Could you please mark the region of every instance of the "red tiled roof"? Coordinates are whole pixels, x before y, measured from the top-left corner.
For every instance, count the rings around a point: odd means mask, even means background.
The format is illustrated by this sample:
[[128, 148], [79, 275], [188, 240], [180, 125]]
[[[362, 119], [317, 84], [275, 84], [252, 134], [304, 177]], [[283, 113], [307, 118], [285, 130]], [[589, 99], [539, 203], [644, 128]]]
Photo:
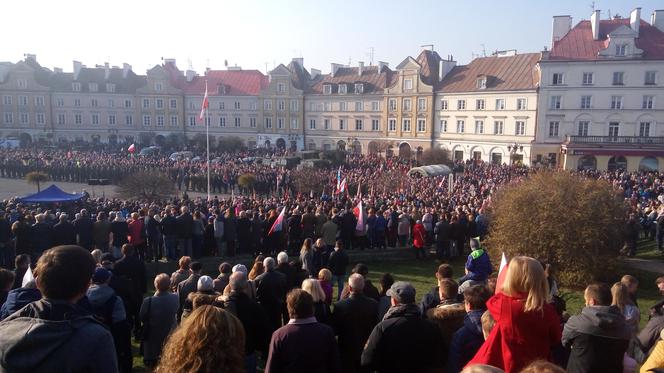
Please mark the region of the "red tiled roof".
[[261, 90], [267, 87], [269, 82], [267, 76], [257, 70], [240, 70], [236, 71], [230, 70], [209, 70], [205, 76], [196, 76], [191, 82], [187, 83], [184, 89], [186, 94], [203, 95], [205, 91], [205, 83], [207, 79], [208, 93], [211, 96], [219, 95], [218, 87], [223, 84], [225, 87], [225, 95], [234, 96], [239, 96], [248, 95], [255, 96], [259, 95]]
[[[529, 53], [503, 57], [490, 57], [476, 58], [467, 65], [454, 67], [437, 86], [436, 91], [449, 92], [495, 91], [514, 90], [535, 89], [538, 81], [538, 76], [535, 67], [540, 58], [540, 53]], [[487, 84], [486, 89], [477, 89], [477, 78], [483, 75], [487, 77]]]
[[[622, 19], [600, 20], [599, 40], [593, 40], [591, 23], [587, 20], [581, 21], [562, 38], [556, 42], [550, 52], [549, 59], [554, 60], [596, 60], [600, 59], [598, 53], [607, 47], [607, 35], [622, 25], [630, 27], [630, 21], [627, 17]], [[643, 59], [664, 59], [664, 33], [655, 27], [646, 22], [641, 20], [639, 28], [639, 37], [635, 40], [636, 47], [643, 50]]]
[[[364, 93], [373, 93], [380, 92], [386, 87], [392, 84], [392, 71], [385, 66], [382, 71], [378, 72], [378, 66], [364, 66], [361, 77], [359, 74], [359, 67], [342, 67], [338, 69], [334, 77], [330, 74], [323, 75], [321, 79], [317, 80], [311, 88], [313, 94], [323, 94], [323, 85], [328, 84], [333, 84], [332, 92], [337, 93], [337, 85], [344, 83], [346, 84], [361, 83], [365, 84], [363, 88]], [[352, 92], [352, 86], [348, 92]]]

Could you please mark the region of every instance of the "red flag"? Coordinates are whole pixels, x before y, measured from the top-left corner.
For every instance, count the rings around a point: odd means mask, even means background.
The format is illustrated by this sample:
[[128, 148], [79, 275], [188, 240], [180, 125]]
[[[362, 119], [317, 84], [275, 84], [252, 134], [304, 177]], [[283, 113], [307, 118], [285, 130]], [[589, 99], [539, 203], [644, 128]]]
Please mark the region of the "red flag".
[[363, 204], [361, 200], [358, 204], [358, 217], [357, 221], [356, 228], [355, 230], [359, 232], [364, 232], [365, 230], [365, 222], [363, 208]]
[[495, 293], [503, 292], [502, 291], [503, 283], [504, 283], [506, 275], [508, 264], [508, 263], [505, 255], [503, 251], [500, 264], [498, 277], [497, 277]]
[[208, 96], [207, 81], [205, 83], [205, 92], [202, 104], [201, 109], [199, 116], [199, 120], [201, 120], [202, 121], [204, 119], [205, 111], [209, 106]]
[[128, 152], [133, 154], [135, 151], [135, 144], [132, 143], [128, 148], [128, 150], [127, 148]]
[[274, 232], [278, 232], [282, 231], [285, 212], [285, 206], [284, 206], [281, 211], [268, 233], [268, 235], [272, 234]]

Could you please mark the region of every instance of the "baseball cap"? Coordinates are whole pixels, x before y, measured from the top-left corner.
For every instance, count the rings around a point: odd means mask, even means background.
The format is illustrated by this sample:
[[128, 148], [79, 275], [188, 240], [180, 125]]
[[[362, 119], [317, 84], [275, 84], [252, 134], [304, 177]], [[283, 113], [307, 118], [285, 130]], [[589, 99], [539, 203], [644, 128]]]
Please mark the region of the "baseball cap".
[[92, 278], [92, 282], [98, 284], [100, 284], [106, 282], [111, 276], [111, 272], [106, 269], [102, 267], [97, 267], [94, 272]]
[[415, 302], [415, 298], [416, 290], [409, 282], [399, 281], [394, 283], [386, 293], [386, 295], [392, 297], [401, 304], [410, 304]]

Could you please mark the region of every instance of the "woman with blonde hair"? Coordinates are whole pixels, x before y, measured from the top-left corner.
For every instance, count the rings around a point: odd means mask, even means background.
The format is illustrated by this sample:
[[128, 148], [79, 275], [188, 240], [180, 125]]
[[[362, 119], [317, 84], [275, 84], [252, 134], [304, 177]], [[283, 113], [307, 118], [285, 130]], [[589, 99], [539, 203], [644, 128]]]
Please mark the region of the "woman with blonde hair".
[[188, 318], [184, 319], [179, 328], [172, 333], [164, 347], [162, 356], [155, 372], [160, 373], [175, 373], [194, 372], [205, 373], [209, 372], [240, 373], [245, 371], [244, 359], [245, 343], [245, 333], [241, 322], [229, 312], [217, 307], [209, 305], [204, 305], [195, 309]]
[[301, 248], [300, 255], [299, 259], [302, 264], [302, 269], [307, 272], [307, 276], [311, 277], [314, 274], [316, 274], [316, 270], [314, 266], [313, 240], [310, 238], [306, 238], [303, 243]]
[[616, 306], [621, 312], [625, 318], [627, 324], [631, 329], [633, 335], [635, 335], [638, 330], [638, 326], [640, 321], [640, 312], [631, 299], [628, 289], [622, 282], [615, 282], [611, 288], [612, 300], [612, 306]]
[[332, 275], [331, 271], [326, 268], [322, 268], [318, 273], [318, 280], [324, 292], [325, 296], [325, 303], [330, 305], [332, 301], [333, 291], [332, 282], [331, 284]]
[[323, 290], [319, 281], [315, 279], [305, 279], [302, 283], [302, 290], [303, 290], [312, 295], [314, 304], [314, 314], [318, 322], [328, 324], [329, 323], [330, 313], [330, 309], [326, 302], [326, 296], [324, 290]]
[[504, 369], [507, 373], [518, 372], [531, 362], [540, 359], [548, 360], [552, 347], [560, 343], [562, 331], [559, 318], [554, 307], [549, 302], [549, 288], [544, 270], [540, 263], [532, 258], [523, 256], [513, 257], [506, 269], [506, 274], [503, 285], [498, 284], [497, 292], [487, 303], [488, 310], [495, 321], [494, 326], [485, 342], [469, 364], [487, 364]]

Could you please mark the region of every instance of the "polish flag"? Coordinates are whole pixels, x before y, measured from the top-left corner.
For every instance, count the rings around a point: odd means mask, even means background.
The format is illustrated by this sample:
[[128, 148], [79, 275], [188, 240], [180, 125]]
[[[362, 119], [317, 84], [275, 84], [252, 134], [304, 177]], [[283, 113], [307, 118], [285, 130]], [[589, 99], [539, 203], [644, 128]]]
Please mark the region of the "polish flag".
[[268, 233], [268, 235], [272, 234], [274, 232], [278, 232], [282, 231], [283, 226], [283, 222], [285, 214], [285, 210], [286, 206], [284, 206]]
[[135, 144], [132, 143], [127, 149], [128, 152], [133, 154], [135, 151]]
[[364, 232], [365, 230], [365, 221], [364, 217], [363, 204], [361, 200], [358, 204], [358, 212], [357, 210], [358, 215], [357, 222], [355, 230], [359, 232]]
[[344, 191], [346, 191], [347, 186], [347, 182], [345, 177], [340, 183], [338, 187], [337, 193], [340, 194], [344, 193]]
[[341, 176], [341, 166], [339, 166], [336, 179], [337, 179], [337, 183], [336, 187], [337, 191], [339, 191], [341, 187], [341, 181], [342, 183]]
[[508, 264], [508, 263], [505, 255], [503, 251], [500, 264], [498, 277], [497, 277], [495, 293], [503, 292], [502, 291], [503, 283], [504, 283], [506, 275]]
[[199, 120], [201, 121], [204, 119], [205, 113], [205, 108], [206, 110], [209, 106], [208, 95], [207, 80], [205, 83], [205, 92], [202, 104], [201, 109], [199, 116]]
[[33, 273], [30, 267], [28, 267], [28, 268], [24, 275], [22, 279], [21, 287], [24, 287], [29, 283], [34, 280], [35, 280]]

